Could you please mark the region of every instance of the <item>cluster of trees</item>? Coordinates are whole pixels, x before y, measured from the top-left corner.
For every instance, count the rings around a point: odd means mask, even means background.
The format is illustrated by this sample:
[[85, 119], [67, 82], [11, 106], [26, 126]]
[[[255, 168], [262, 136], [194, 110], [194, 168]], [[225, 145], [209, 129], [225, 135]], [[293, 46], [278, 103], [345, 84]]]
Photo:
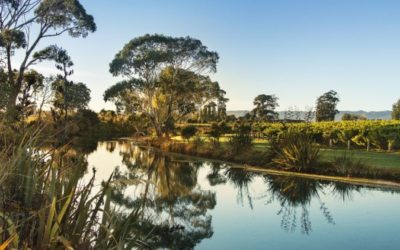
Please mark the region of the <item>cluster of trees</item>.
[[[0, 90], [1, 96], [0, 109], [6, 113], [4, 120], [14, 121], [27, 111], [31, 112], [33, 105], [43, 106], [43, 97], [48, 96], [49, 88], [46, 84], [50, 83], [53, 94], [53, 105], [65, 114], [71, 109], [86, 106], [89, 98], [89, 92], [84, 84], [71, 82], [66, 78], [73, 72], [69, 70], [73, 64], [66, 51], [54, 45], [45, 48], [39, 49], [42, 40], [59, 36], [67, 32], [72, 37], [85, 37], [96, 30], [96, 25], [92, 16], [88, 14], [78, 0], [3, 0], [0, 5], [0, 60], [1, 64], [0, 73]], [[64, 72], [52, 79], [47, 79], [38, 72], [29, 69], [33, 65], [45, 60], [55, 61], [57, 68]], [[17, 61], [14, 56], [17, 51], [22, 55], [22, 60]], [[42, 95], [42, 101], [38, 103], [37, 98]]]
[[[285, 116], [283, 120], [288, 121], [311, 121], [315, 118], [316, 121], [332, 121], [335, 119], [335, 115], [340, 112], [336, 108], [339, 101], [337, 94], [338, 93], [332, 90], [325, 93], [318, 98], [316, 102], [315, 113], [312, 109], [304, 112], [304, 114], [297, 110], [289, 110], [285, 112]], [[277, 111], [276, 112], [276, 108], [279, 107], [278, 98], [274, 95], [259, 94], [261, 95], [256, 96], [253, 102], [254, 108], [242, 118], [246, 120], [254, 122], [263, 122], [267, 121], [270, 122], [277, 121], [281, 120]]]
[[[316, 122], [329, 121], [334, 121], [336, 116], [339, 112], [337, 109], [337, 105], [340, 100], [336, 91], [330, 90], [317, 98], [314, 112], [312, 109], [304, 112], [301, 112], [295, 109], [290, 109], [286, 111], [283, 120], [288, 121], [304, 121], [308, 122], [315, 119]], [[277, 114], [276, 109], [279, 105], [277, 96], [263, 94], [256, 96], [253, 102], [255, 108], [243, 117], [247, 120], [259, 122], [262, 121], [276, 121], [280, 120], [278, 113]], [[345, 113], [342, 117], [342, 121], [368, 120], [366, 116], [361, 115]], [[400, 99], [392, 106], [392, 120], [400, 120]]]
[[[137, 122], [139, 117], [126, 116], [109, 119], [105, 111], [98, 114], [88, 109], [88, 105], [91, 98], [89, 89], [85, 83], [72, 81], [70, 77], [74, 72], [73, 68], [74, 64], [67, 51], [58, 45], [40, 46], [42, 42], [66, 34], [74, 38], [85, 37], [96, 30], [96, 25], [92, 16], [88, 14], [78, 0], [5, 0], [0, 2], [0, 121], [9, 124], [15, 124], [19, 121], [35, 121], [42, 124], [50, 124], [44, 132], [51, 138], [57, 139], [57, 143], [64, 144], [81, 136], [109, 138], [111, 136], [123, 136], [136, 129], [135, 124], [145, 124], [145, 121]], [[51, 75], [45, 75], [31, 68], [45, 61], [53, 63], [58, 73]]]

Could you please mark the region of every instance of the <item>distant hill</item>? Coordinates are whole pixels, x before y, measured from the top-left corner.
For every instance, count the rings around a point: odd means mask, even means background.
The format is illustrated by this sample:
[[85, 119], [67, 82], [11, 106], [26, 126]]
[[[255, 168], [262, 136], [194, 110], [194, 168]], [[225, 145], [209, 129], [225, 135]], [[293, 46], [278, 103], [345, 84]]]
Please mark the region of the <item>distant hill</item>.
[[[335, 120], [341, 120], [342, 116], [346, 113], [358, 115], [362, 115], [366, 117], [371, 120], [381, 119], [382, 120], [390, 120], [391, 118], [391, 111], [365, 111], [359, 110], [361, 111], [341, 111], [337, 116], [336, 114]], [[233, 110], [231, 111], [227, 111], [228, 116], [229, 115], [234, 115], [237, 117], [243, 116], [250, 111], [244, 110]], [[282, 120], [284, 117], [284, 111], [279, 111], [279, 116]], [[301, 111], [300, 111], [302, 119], [304, 116], [305, 112]]]
[[235, 117], [239, 117], [243, 116], [250, 111], [244, 110], [237, 110], [229, 111], [228, 109], [227, 114], [228, 115], [235, 115]]
[[390, 120], [391, 118], [391, 111], [365, 111], [359, 110], [361, 111], [340, 111], [340, 113], [334, 118], [337, 120], [341, 120], [342, 117], [344, 113], [346, 113], [358, 115], [362, 115], [366, 117], [371, 120], [379, 120], [377, 119], [384, 120]]

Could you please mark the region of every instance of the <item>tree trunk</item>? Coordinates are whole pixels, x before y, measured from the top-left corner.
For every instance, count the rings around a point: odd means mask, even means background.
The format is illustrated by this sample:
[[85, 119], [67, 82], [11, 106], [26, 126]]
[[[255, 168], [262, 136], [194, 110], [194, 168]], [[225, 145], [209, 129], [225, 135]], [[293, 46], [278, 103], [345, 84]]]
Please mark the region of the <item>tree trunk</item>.
[[17, 118], [17, 108], [16, 103], [19, 92], [19, 91], [16, 90], [14, 88], [11, 92], [7, 102], [7, 107], [6, 111], [5, 118], [7, 122], [14, 122]]
[[12, 51], [10, 46], [6, 49], [7, 55], [7, 63], [8, 71], [9, 83], [12, 88], [7, 104], [7, 108], [5, 117], [7, 121], [13, 122], [17, 118], [16, 115], [17, 110], [16, 107], [17, 102], [17, 98], [21, 90], [23, 80], [25, 71], [29, 65], [28, 60], [31, 54], [38, 44], [49, 27], [42, 27], [37, 37], [30, 48], [26, 52], [23, 60], [19, 68], [18, 76], [16, 80], [14, 80], [14, 72], [12, 67], [11, 62]]
[[155, 130], [156, 134], [158, 138], [162, 138], [163, 136], [163, 134], [161, 126], [156, 122], [154, 118], [152, 119], [151, 117], [151, 120], [153, 124], [153, 126]]
[[367, 140], [367, 152], [371, 151], [370, 150], [370, 140]]
[[348, 140], [347, 143], [347, 149], [350, 150], [351, 148], [351, 140]]

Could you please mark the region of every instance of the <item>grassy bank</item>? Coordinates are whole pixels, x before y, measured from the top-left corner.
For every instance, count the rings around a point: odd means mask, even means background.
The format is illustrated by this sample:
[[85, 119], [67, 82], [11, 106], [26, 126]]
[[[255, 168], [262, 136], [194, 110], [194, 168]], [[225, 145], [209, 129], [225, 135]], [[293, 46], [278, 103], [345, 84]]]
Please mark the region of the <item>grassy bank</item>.
[[[335, 158], [347, 155], [355, 161], [360, 161], [367, 165], [371, 167], [380, 168], [400, 168], [400, 152], [393, 152], [391, 153], [383, 151], [368, 151], [360, 149], [353, 149], [349, 150], [340, 148], [321, 148], [320, 153], [320, 157], [321, 161], [328, 162], [333, 162]], [[270, 146], [266, 139], [253, 139], [253, 148], [258, 151], [267, 151]], [[228, 147], [229, 137], [225, 136], [220, 138], [220, 143], [221, 147]], [[184, 143], [188, 143], [180, 136], [176, 136], [171, 138], [175, 142]], [[205, 137], [200, 137], [206, 142], [211, 142], [206, 135]]]
[[347, 180], [350, 178], [375, 179], [400, 182], [400, 156], [396, 153], [370, 152], [365, 152], [357, 150], [327, 149], [320, 149], [318, 160], [313, 166], [306, 169], [299, 170], [287, 169], [273, 162], [274, 152], [265, 140], [255, 141], [251, 147], [244, 148], [240, 150], [233, 150], [228, 141], [223, 139], [218, 143], [214, 143], [205, 139], [188, 141], [176, 136], [170, 140], [160, 140], [148, 137], [138, 140], [139, 143], [158, 148], [166, 152], [171, 152], [225, 161], [253, 166], [257, 166], [257, 169], [263, 169], [275, 171], [281, 171], [304, 174], [312, 174], [328, 176], [336, 178], [344, 178]]

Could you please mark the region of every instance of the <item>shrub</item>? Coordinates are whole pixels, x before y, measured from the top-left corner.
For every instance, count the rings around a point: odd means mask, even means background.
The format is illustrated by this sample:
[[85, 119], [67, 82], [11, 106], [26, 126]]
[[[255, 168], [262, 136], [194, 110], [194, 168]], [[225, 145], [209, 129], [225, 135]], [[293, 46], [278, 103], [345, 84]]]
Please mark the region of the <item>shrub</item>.
[[319, 153], [319, 148], [315, 144], [313, 140], [311, 135], [307, 131], [303, 131], [294, 129], [290, 129], [282, 134], [279, 140], [274, 141], [273, 145], [273, 149], [275, 153], [275, 157], [273, 158], [273, 162], [277, 164], [281, 167], [287, 169], [294, 169], [298, 171], [310, 168], [317, 164]]
[[251, 126], [244, 124], [240, 124], [236, 129], [235, 134], [230, 138], [229, 143], [234, 152], [238, 152], [246, 148], [250, 148], [252, 145], [251, 127]]
[[227, 127], [225, 123], [223, 122], [219, 123], [213, 122], [211, 125], [211, 129], [209, 132], [209, 136], [211, 136], [213, 140], [213, 143], [217, 145], [219, 144], [219, 140], [221, 136], [225, 133], [226, 133]]
[[197, 129], [196, 127], [192, 125], [189, 125], [185, 127], [181, 130], [181, 135], [185, 140], [189, 141], [191, 137], [192, 137], [197, 133]]

